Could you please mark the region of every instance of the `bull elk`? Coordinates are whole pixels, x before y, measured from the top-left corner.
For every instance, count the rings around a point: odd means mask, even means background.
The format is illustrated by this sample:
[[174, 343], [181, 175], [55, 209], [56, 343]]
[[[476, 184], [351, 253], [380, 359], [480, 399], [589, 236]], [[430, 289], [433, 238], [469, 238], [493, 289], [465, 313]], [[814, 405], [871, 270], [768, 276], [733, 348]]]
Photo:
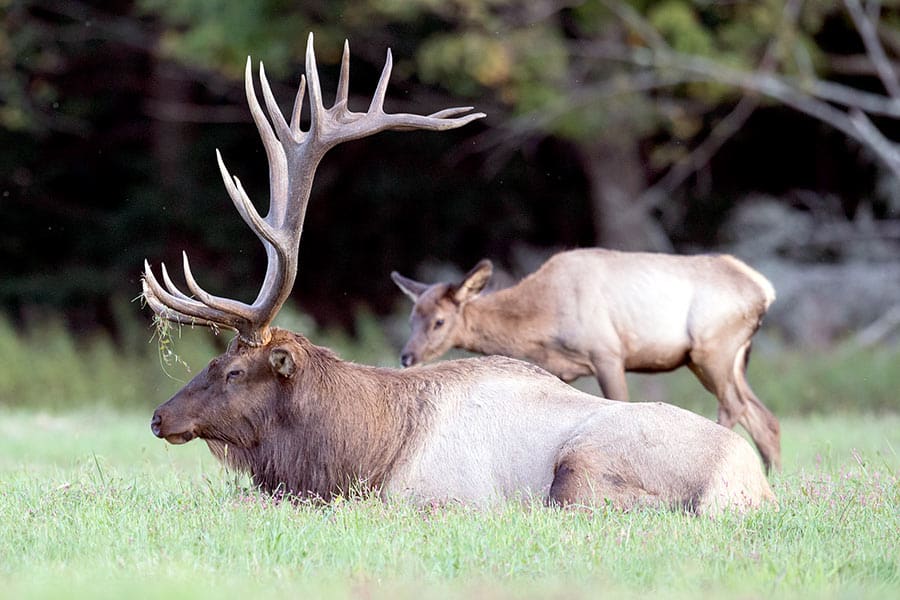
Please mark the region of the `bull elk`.
[[[311, 36], [306, 51], [306, 83], [301, 82], [290, 125], [284, 122], [260, 65], [260, 82], [269, 116], [267, 120], [256, 99], [249, 62], [246, 73], [246, 95], [268, 157], [270, 173], [270, 212], [261, 218], [236, 178], [231, 177], [219, 157], [220, 172], [237, 211], [265, 246], [269, 263], [259, 295], [252, 305], [208, 294], [196, 283], [185, 256], [184, 275], [191, 296], [179, 290], [162, 267], [162, 286], [145, 262], [142, 294], [159, 318], [185, 324], [199, 323], [238, 331], [225, 353], [214, 359], [171, 399], [157, 408], [151, 420], [151, 432], [175, 445], [204, 438], [213, 454], [233, 468], [248, 472], [261, 491], [327, 499], [359, 489], [420, 502], [455, 500], [480, 505], [508, 498], [535, 497], [562, 504], [607, 502], [622, 508], [647, 504], [679, 507], [696, 512], [713, 512], [728, 507], [754, 507], [774, 497], [753, 449], [738, 435], [696, 415], [669, 405], [612, 402], [579, 392], [536, 366], [502, 356], [445, 362], [416, 370], [374, 368], [347, 362], [299, 334], [270, 326], [295, 281], [302, 224], [316, 165], [330, 147], [387, 129], [451, 129], [484, 116], [467, 108], [452, 108], [427, 116], [383, 113], [382, 107], [391, 66], [390, 52], [367, 113], [348, 111], [348, 48], [345, 44], [336, 102], [329, 110], [323, 107]], [[298, 125], [304, 86], [309, 88], [311, 128], [303, 133]]]
[[483, 259], [458, 283], [424, 284], [392, 272], [392, 280], [414, 303], [410, 319], [411, 334], [400, 355], [403, 367], [437, 358], [453, 347], [486, 354], [501, 354], [534, 362], [568, 382], [585, 375], [595, 376], [606, 398], [628, 400], [625, 372], [663, 372], [687, 365], [718, 400], [718, 423], [729, 428], [740, 422], [755, 442], [767, 467], [780, 467], [780, 427], [776, 418], [753, 393], [745, 377], [752, 337], [776, 294], [766, 277], [731, 255], [680, 256], [667, 254], [622, 252], [595, 248], [566, 251], [552, 256], [538, 270], [510, 288], [482, 294], [492, 274], [492, 262]]

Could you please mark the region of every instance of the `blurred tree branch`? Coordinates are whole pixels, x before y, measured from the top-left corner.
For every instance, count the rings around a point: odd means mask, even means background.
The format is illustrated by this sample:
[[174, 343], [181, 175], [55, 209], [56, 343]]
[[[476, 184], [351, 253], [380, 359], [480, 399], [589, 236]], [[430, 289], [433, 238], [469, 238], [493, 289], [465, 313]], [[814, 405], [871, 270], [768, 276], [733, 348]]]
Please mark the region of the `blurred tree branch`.
[[854, 342], [858, 345], [864, 348], [870, 348], [878, 345], [886, 340], [892, 333], [900, 328], [900, 303], [889, 309], [879, 318], [858, 332], [854, 337]]
[[[654, 185], [643, 192], [630, 209], [636, 211], [644, 211], [649, 210], [661, 202], [685, 182], [690, 176], [706, 166], [727, 141], [741, 129], [760, 104], [759, 94], [752, 93], [743, 95], [733, 110], [714, 126], [710, 134], [686, 155], [676, 161], [665, 174]], [[778, 35], [769, 42], [760, 63], [758, 71], [765, 74], [772, 73], [777, 67], [777, 50], [786, 33], [795, 27], [803, 0], [789, 0], [785, 5], [782, 25]], [[645, 33], [653, 28], [645, 22], [640, 29]], [[660, 44], [654, 42], [653, 47], [662, 48]]]
[[[710, 81], [734, 86], [750, 94], [766, 96], [826, 123], [868, 148], [900, 180], [900, 150], [872, 122], [869, 115], [900, 119], [900, 97], [893, 95], [900, 92], [896, 70], [889, 61], [877, 34], [877, 26], [871, 20], [872, 11], [865, 12], [856, 0], [845, 0], [845, 5], [866, 48], [867, 56], [891, 96], [884, 96], [838, 83], [814, 78], [799, 79], [778, 74], [764, 64], [754, 71], [746, 71], [731, 67], [706, 57], [682, 53], [656, 44], [642, 47], [635, 47], [603, 41], [585, 43], [582, 48], [583, 56], [631, 63], [635, 67], [667, 72], [671, 70], [706, 78]], [[788, 14], [791, 8], [790, 2], [785, 10]], [[648, 204], [655, 200], [647, 199]]]
[[876, 24], [872, 22], [880, 19], [880, 1], [873, 0], [869, 2], [869, 11], [864, 11], [858, 0], [844, 0], [844, 4], [847, 9], [864, 44], [869, 58], [876, 70], [880, 79], [890, 96], [895, 99], [900, 97], [900, 82], [895, 71], [890, 63], [878, 36]]

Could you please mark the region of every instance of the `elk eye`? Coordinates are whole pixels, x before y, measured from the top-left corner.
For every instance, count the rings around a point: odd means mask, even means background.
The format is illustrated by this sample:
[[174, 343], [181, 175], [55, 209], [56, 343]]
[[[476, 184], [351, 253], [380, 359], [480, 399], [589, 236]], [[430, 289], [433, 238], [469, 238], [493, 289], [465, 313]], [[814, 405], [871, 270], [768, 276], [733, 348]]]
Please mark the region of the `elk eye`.
[[230, 382], [235, 380], [243, 376], [244, 372], [243, 370], [233, 370], [228, 372], [226, 376], [226, 381]]
[[445, 323], [444, 319], [440, 318], [435, 320], [433, 327], [434, 329], [438, 329], [442, 327]]

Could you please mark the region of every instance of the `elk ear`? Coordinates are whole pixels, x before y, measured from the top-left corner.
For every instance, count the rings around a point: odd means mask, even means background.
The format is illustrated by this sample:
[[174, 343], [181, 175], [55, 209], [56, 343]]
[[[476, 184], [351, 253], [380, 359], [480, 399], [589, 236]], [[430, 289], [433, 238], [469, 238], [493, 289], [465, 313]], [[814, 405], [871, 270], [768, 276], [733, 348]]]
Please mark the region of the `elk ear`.
[[270, 367], [275, 374], [285, 378], [290, 378], [296, 370], [296, 363], [293, 356], [287, 349], [278, 347], [272, 350], [269, 356], [269, 363]]
[[482, 259], [478, 264], [469, 271], [453, 293], [453, 300], [459, 304], [465, 303], [481, 293], [489, 281], [492, 274], [492, 264], [490, 260], [486, 259]]
[[393, 270], [391, 277], [395, 284], [414, 302], [418, 301], [418, 297], [428, 289], [429, 285], [405, 277]]

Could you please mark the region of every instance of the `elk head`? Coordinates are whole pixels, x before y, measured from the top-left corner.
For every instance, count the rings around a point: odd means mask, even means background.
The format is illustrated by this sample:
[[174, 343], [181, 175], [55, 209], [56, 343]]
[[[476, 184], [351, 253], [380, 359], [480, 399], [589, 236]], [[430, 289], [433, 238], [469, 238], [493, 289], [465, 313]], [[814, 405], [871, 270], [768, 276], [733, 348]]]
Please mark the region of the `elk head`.
[[285, 409], [291, 405], [291, 381], [307, 360], [309, 345], [292, 338], [289, 332], [275, 329], [269, 343], [263, 346], [253, 346], [241, 343], [237, 337], [231, 343], [226, 353], [214, 359], [178, 393], [155, 411], [151, 423], [151, 432], [173, 444], [182, 444], [196, 438], [218, 441], [239, 449], [256, 448], [270, 430], [271, 421], [288, 421]]
[[[336, 145], [387, 130], [444, 130], [456, 128], [484, 116], [468, 107], [446, 109], [430, 115], [388, 114], [382, 109], [393, 61], [390, 50], [368, 110], [363, 114], [348, 109], [349, 65], [349, 45], [345, 42], [335, 103], [329, 109], [324, 108], [313, 48], [313, 35], [309, 35], [306, 53], [305, 76], [301, 78], [289, 125], [278, 107], [260, 63], [259, 78], [269, 118], [264, 114], [255, 93], [249, 57], [245, 74], [245, 87], [250, 111], [263, 142], [269, 164], [270, 202], [268, 215], [261, 217], [245, 192], [239, 179], [229, 174], [217, 150], [218, 165], [226, 188], [236, 210], [266, 248], [267, 270], [256, 300], [251, 304], [210, 294], [198, 285], [183, 253], [184, 274], [189, 294], [181, 291], [172, 281], [165, 266], [161, 264], [162, 286], [146, 261], [142, 281], [143, 297], [159, 318], [182, 324], [195, 324], [232, 329], [238, 332], [225, 354], [215, 359], [174, 397], [155, 411], [151, 424], [152, 433], [173, 443], [183, 443], [197, 437], [224, 442], [243, 449], [258, 443], [267, 421], [276, 418], [280, 392], [297, 382], [311, 351], [324, 352], [301, 337], [269, 326], [290, 293], [297, 273], [299, 243], [315, 170], [325, 153]], [[310, 130], [301, 131], [300, 120], [305, 90], [309, 88]]]
[[458, 335], [464, 326], [463, 311], [466, 304], [481, 293], [489, 281], [492, 274], [492, 264], [488, 259], [483, 259], [465, 275], [459, 283], [438, 283], [430, 285], [412, 280], [401, 275], [395, 271], [391, 273], [392, 280], [415, 303], [410, 317], [411, 334], [401, 353], [400, 361], [404, 368], [439, 357], [458, 343]]

